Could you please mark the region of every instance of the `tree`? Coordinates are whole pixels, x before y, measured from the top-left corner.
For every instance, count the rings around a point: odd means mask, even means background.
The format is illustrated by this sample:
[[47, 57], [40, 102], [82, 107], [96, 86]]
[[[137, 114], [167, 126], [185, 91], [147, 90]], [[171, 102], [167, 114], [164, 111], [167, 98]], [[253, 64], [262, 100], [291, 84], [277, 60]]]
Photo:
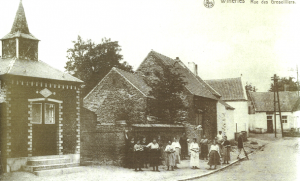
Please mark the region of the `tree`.
[[[279, 78], [278, 76], [278, 80], [277, 85], [278, 91], [295, 91], [300, 90], [299, 85], [298, 87], [297, 81], [294, 81], [295, 78], [291, 77], [285, 77]], [[271, 86], [269, 90], [270, 92], [274, 92], [274, 83], [271, 83]]]
[[254, 86], [252, 86], [252, 83], [249, 83], [247, 82], [245, 87], [246, 91], [253, 92], [257, 92], [258, 89]]
[[67, 56], [68, 60], [65, 67], [68, 73], [84, 81], [85, 83], [85, 87], [83, 91], [83, 95], [85, 95], [101, 81], [104, 76], [110, 71], [112, 67], [116, 67], [126, 71], [133, 72], [132, 67], [126, 62], [120, 62], [124, 57], [120, 54], [121, 48], [117, 41], [111, 41], [111, 39], [104, 38], [100, 44], [96, 44], [89, 39], [85, 42], [79, 35], [76, 41], [71, 41], [74, 43], [74, 47], [67, 50], [68, 55]]
[[153, 73], [156, 79], [150, 79], [145, 78], [145, 82], [153, 89], [149, 92], [149, 96], [155, 99], [149, 99], [148, 104], [150, 111], [151, 116], [155, 116], [159, 119], [161, 123], [166, 123], [171, 124], [178, 120], [183, 111], [187, 108], [186, 107], [182, 98], [183, 93], [185, 89], [185, 84], [187, 83], [183, 80], [183, 76], [179, 72], [175, 65], [161, 65], [161, 70], [156, 69]]

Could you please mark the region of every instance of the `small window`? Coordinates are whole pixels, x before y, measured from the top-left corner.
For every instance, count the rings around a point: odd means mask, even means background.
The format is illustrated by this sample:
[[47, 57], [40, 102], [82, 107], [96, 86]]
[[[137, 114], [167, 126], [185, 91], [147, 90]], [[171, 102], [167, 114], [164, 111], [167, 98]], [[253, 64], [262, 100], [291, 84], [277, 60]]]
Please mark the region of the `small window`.
[[272, 120], [274, 118], [271, 116], [267, 116], [267, 120]]
[[55, 124], [55, 106], [56, 105], [52, 104], [45, 103], [45, 113], [44, 111], [45, 117], [45, 124]]
[[282, 123], [287, 123], [287, 116], [282, 116]]
[[42, 104], [40, 103], [33, 103], [32, 106], [32, 123], [35, 124], [41, 124], [42, 122]]

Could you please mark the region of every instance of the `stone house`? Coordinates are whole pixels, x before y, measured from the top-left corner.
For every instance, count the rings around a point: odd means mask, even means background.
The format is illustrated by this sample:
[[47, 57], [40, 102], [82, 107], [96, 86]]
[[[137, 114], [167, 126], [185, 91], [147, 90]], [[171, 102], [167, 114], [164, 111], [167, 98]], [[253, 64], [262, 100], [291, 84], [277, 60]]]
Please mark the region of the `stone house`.
[[[229, 125], [228, 125], [226, 129], [229, 134], [227, 135], [230, 140], [234, 137], [234, 132], [239, 132], [244, 131], [248, 132], [249, 124], [249, 118], [248, 101], [245, 88], [245, 85], [243, 84], [242, 77], [239, 77], [235, 78], [218, 79], [208, 80], [204, 80], [219, 93], [223, 96], [220, 99], [224, 101], [228, 104], [235, 108], [234, 113], [234, 121]], [[221, 129], [219, 126], [217, 130]], [[222, 120], [222, 117], [218, 118]]]
[[[274, 132], [275, 128], [274, 105], [274, 92], [250, 92], [250, 99], [253, 105], [254, 110], [252, 115], [250, 113], [250, 123], [249, 127], [251, 132], [266, 133], [270, 133]], [[283, 130], [287, 131], [294, 128], [299, 130], [300, 126], [300, 98], [297, 92], [287, 91], [279, 92], [279, 96], [281, 113], [283, 128]], [[276, 128], [277, 132], [281, 133], [281, 127], [279, 113], [278, 104], [276, 104]], [[276, 101], [277, 99], [277, 93], [276, 95]]]
[[[115, 68], [113, 68], [83, 100], [85, 115], [89, 115], [82, 127], [82, 156], [91, 160], [95, 159], [102, 163], [107, 162], [104, 160], [114, 160], [109, 163], [121, 164], [121, 158], [116, 158], [116, 155], [122, 155], [121, 148], [125, 141], [124, 130], [133, 130], [132, 136], [136, 135], [143, 136], [141, 133], [145, 134], [147, 129], [164, 130], [164, 126], [154, 121], [148, 113], [147, 104], [154, 98], [149, 96], [150, 87], [144, 82], [144, 78], [154, 76], [154, 70], [160, 70], [162, 65], [168, 65], [173, 64], [177, 66], [179, 71], [184, 77], [184, 81], [187, 82], [184, 93], [181, 97], [188, 108], [186, 115], [183, 119], [181, 125], [175, 124], [173, 129], [183, 130], [175, 134], [173, 130], [165, 131], [158, 131], [158, 134], [163, 133], [170, 133], [164, 136], [169, 138], [174, 137], [180, 137], [184, 131], [187, 133], [188, 138], [196, 137], [200, 138], [202, 133], [199, 135], [195, 129], [198, 125], [202, 125], [203, 132], [208, 138], [212, 139], [217, 135], [218, 125], [222, 125], [224, 132], [226, 132], [226, 124], [233, 122], [233, 114], [234, 108], [219, 98], [222, 96], [197, 75], [196, 65], [193, 73], [178, 59], [172, 59], [154, 51], [151, 51], [139, 66], [135, 73], [131, 73]], [[98, 152], [100, 148], [104, 147], [113, 151]], [[91, 158], [95, 152], [98, 158]], [[218, 119], [218, 115], [223, 115], [223, 119]], [[107, 138], [115, 139], [109, 142]], [[153, 137], [144, 135], [149, 139]], [[229, 113], [224, 115], [226, 111], [231, 113]]]
[[[80, 123], [81, 91], [82, 81], [72, 76], [51, 67], [38, 59], [38, 44], [39, 40], [30, 33], [28, 27], [23, 6], [21, 1], [10, 33], [2, 38], [2, 58], [0, 58], [0, 143], [1, 156], [2, 164], [7, 172], [23, 169], [33, 171], [39, 169], [56, 168], [49, 163], [49, 159], [60, 168], [65, 166], [58, 164], [63, 159], [67, 159], [67, 162], [62, 162], [66, 165], [71, 166], [79, 165], [80, 159]], [[30, 163], [36, 165], [26, 165]], [[43, 164], [42, 168], [39, 164]]]

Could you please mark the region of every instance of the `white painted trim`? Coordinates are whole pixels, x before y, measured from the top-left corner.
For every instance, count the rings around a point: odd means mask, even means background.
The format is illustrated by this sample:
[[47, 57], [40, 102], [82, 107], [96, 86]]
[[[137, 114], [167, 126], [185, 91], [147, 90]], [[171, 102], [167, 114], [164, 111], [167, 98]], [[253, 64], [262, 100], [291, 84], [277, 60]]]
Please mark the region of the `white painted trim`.
[[28, 99], [29, 102], [46, 101], [54, 102], [59, 103], [60, 103], [60, 104], [64, 102], [59, 100], [47, 98], [35, 98], [33, 99]]

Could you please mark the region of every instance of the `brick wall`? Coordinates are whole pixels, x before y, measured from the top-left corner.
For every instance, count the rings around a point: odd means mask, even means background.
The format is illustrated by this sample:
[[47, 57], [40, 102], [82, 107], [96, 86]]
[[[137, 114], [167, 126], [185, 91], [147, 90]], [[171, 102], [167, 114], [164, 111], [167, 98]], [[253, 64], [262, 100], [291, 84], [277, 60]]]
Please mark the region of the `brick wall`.
[[61, 128], [60, 132], [62, 137], [57, 137], [57, 147], [61, 148], [63, 154], [74, 153], [78, 153], [80, 144], [78, 139], [80, 126], [78, 124], [80, 120], [78, 119], [80, 108], [79, 106], [80, 99], [75, 98], [80, 95], [79, 85], [73, 85], [69, 83], [56, 81], [44, 80], [32, 78], [10, 77], [6, 83], [7, 87], [6, 98], [6, 119], [5, 130], [7, 133], [5, 139], [7, 143], [6, 148], [6, 157], [9, 158], [31, 156], [33, 151], [32, 142], [33, 124], [30, 123], [31, 110], [29, 99], [33, 99], [40, 98], [45, 99], [44, 95], [40, 95], [40, 91], [46, 88], [53, 93], [48, 98], [62, 101], [61, 106], [56, 106], [56, 111], [60, 113], [55, 122], [56, 126]]

